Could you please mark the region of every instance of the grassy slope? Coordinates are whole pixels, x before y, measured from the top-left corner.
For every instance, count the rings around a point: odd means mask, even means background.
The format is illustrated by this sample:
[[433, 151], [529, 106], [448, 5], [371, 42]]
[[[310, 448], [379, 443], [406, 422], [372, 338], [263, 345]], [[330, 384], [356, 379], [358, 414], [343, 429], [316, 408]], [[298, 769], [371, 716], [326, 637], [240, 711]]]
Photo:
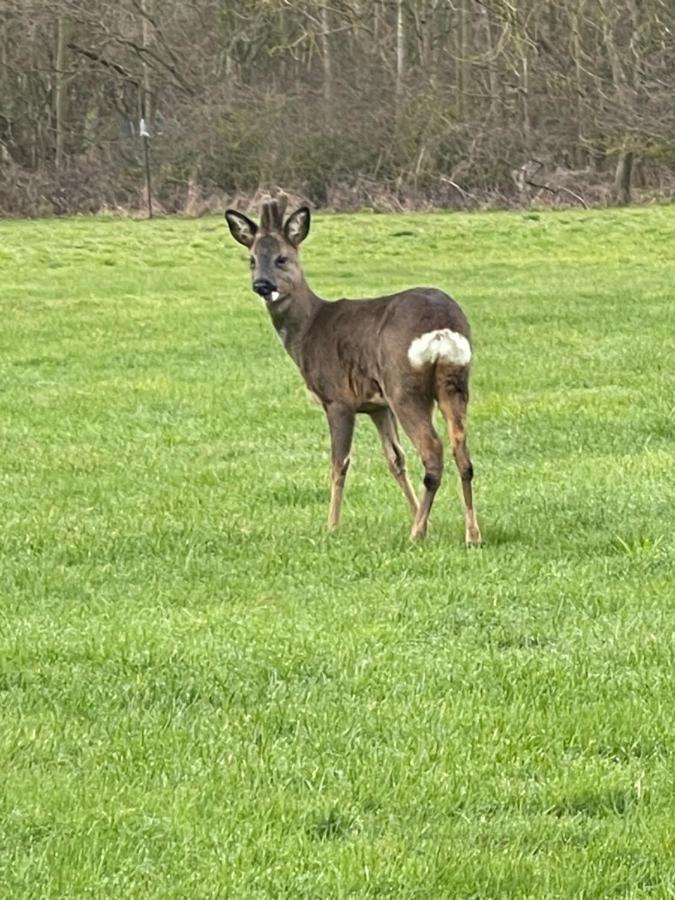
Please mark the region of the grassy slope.
[[43, 221], [0, 224], [2, 568], [0, 698], [0, 883], [5, 897], [70, 897], [670, 897], [675, 891], [673, 808], [673, 310], [675, 210], [580, 213], [318, 217], [304, 255], [311, 284], [325, 296], [375, 294], [421, 282], [448, 288], [468, 310], [477, 340], [470, 428], [480, 520], [487, 547], [466, 553], [456, 475], [449, 465], [426, 545], [409, 546], [405, 502], [386, 469], [370, 422], [359, 422], [341, 532], [327, 537], [327, 437], [322, 415], [306, 402], [300, 380], [249, 290], [245, 251], [227, 240], [222, 221]]

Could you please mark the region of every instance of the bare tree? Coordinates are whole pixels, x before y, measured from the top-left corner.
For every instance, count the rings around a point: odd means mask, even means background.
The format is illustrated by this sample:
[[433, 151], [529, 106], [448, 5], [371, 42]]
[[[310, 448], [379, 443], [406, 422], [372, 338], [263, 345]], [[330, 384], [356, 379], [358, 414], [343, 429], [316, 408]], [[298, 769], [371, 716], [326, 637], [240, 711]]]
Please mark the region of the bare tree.
[[[0, 0], [0, 212], [94, 209], [113, 204], [138, 206], [144, 201], [144, 147], [137, 134], [141, 117], [152, 135], [156, 204], [169, 210], [183, 207], [190, 196], [256, 191], [262, 183], [284, 184], [315, 203], [376, 203], [392, 209], [404, 202], [467, 206], [480, 202], [574, 202], [574, 194], [590, 202], [628, 202], [646, 191], [672, 197], [675, 159], [675, 111], [671, 100], [675, 78], [675, 6], [667, 0], [315, 0], [250, 0], [244, 10], [236, 0], [118, 0]], [[532, 159], [541, 161], [537, 187], [520, 192], [511, 175]]]

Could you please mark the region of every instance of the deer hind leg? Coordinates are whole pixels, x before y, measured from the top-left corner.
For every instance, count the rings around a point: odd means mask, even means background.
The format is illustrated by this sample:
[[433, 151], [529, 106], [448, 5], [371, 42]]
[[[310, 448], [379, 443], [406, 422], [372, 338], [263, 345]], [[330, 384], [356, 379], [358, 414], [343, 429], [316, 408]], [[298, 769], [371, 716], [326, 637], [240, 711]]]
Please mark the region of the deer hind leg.
[[464, 369], [457, 373], [446, 373], [439, 379], [438, 392], [438, 402], [445, 419], [456, 465], [460, 475], [463, 495], [465, 516], [465, 541], [468, 546], [481, 544], [481, 533], [477, 522], [472, 491], [473, 468], [467, 444], [466, 425], [466, 415], [468, 403], [468, 373]]
[[420, 455], [424, 468], [424, 492], [413, 523], [410, 537], [414, 540], [423, 538], [426, 534], [429, 517], [435, 495], [440, 485], [443, 471], [443, 447], [432, 422], [432, 402], [418, 396], [410, 395], [397, 398], [396, 402], [392, 404], [393, 411]]
[[355, 417], [354, 413], [351, 409], [335, 404], [326, 405], [326, 411], [331, 437], [331, 458], [332, 462], [331, 483], [331, 495], [328, 520], [328, 530], [334, 530], [339, 524], [345, 481], [350, 462], [350, 452], [353, 436]]
[[407, 474], [405, 454], [400, 444], [395, 417], [389, 409], [381, 409], [369, 414], [378, 431], [389, 470], [403, 491], [414, 519], [417, 515], [419, 506], [416, 495]]

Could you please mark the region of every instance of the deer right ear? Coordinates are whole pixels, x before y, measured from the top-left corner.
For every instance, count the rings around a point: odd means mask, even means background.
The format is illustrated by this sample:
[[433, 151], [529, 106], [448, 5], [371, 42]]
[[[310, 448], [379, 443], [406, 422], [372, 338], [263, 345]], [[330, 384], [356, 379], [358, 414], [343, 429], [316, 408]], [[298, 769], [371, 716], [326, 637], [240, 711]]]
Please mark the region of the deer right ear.
[[304, 206], [292, 213], [287, 219], [284, 226], [284, 233], [286, 238], [292, 246], [297, 248], [301, 242], [305, 239], [309, 231], [310, 223], [310, 211], [308, 207]]
[[233, 209], [228, 209], [225, 213], [225, 217], [232, 235], [235, 240], [249, 248], [253, 245], [258, 230], [258, 226], [253, 221], [243, 214]]

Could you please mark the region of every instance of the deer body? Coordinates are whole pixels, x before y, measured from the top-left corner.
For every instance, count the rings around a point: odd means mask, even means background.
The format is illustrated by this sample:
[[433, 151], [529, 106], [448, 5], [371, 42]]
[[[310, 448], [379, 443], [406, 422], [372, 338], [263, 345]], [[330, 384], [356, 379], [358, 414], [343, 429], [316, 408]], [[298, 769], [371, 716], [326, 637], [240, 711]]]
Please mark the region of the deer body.
[[414, 381], [417, 390], [432, 396], [434, 392], [433, 366], [414, 371], [407, 355], [412, 342], [422, 334], [447, 328], [468, 335], [468, 324], [459, 307], [446, 295], [432, 289], [417, 288], [389, 296], [367, 300], [338, 300], [333, 302], [319, 301], [309, 322], [290, 353], [294, 357], [309, 388], [324, 403], [341, 403], [356, 412], [370, 412], [372, 406], [383, 407], [391, 406], [391, 399], [406, 389], [404, 383]]
[[[234, 238], [250, 248], [254, 290], [262, 296], [283, 345], [298, 367], [309, 390], [325, 410], [331, 435], [332, 481], [329, 528], [338, 526], [356, 414], [368, 414], [378, 430], [389, 468], [404, 493], [413, 516], [412, 538], [424, 537], [432, 504], [443, 473], [443, 448], [432, 422], [434, 404], [438, 403], [447, 423], [454, 456], [462, 480], [465, 508], [465, 539], [470, 545], [481, 542], [472, 497], [473, 470], [466, 443], [466, 412], [471, 351], [469, 323], [456, 301], [435, 288], [417, 288], [374, 299], [325, 301], [311, 291], [298, 264], [297, 249], [309, 230], [309, 210], [301, 208], [283, 222], [284, 206], [275, 199], [264, 205], [260, 230], [250, 219], [231, 209], [225, 214]], [[419, 503], [408, 478], [404, 453], [399, 441], [397, 423], [401, 424], [419, 453], [425, 470], [423, 498]]]

